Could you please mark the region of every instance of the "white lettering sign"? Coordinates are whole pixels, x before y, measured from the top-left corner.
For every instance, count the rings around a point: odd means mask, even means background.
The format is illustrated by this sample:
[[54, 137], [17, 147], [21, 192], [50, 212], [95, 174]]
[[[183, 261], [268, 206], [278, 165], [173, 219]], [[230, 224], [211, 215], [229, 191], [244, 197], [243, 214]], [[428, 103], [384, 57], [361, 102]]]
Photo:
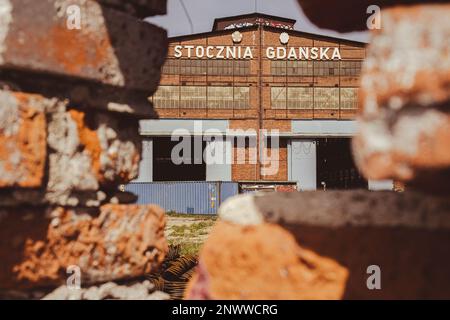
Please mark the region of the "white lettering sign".
[[[186, 56], [190, 58], [225, 59], [231, 60], [236, 59], [253, 59], [253, 52], [251, 47], [235, 46], [209, 46], [205, 47], [201, 46], [185, 45], [186, 46], [178, 45], [174, 47], [174, 57], [179, 58]], [[266, 52], [266, 57], [271, 60], [341, 60], [341, 56], [339, 48], [325, 47], [267, 47]]]
[[189, 59], [194, 56], [197, 58], [220, 59], [253, 59], [253, 53], [251, 47], [233, 46], [207, 46], [206, 48], [202, 46], [196, 46], [188, 45], [184, 46], [178, 45], [174, 47], [174, 58], [180, 58], [186, 55]]
[[286, 60], [284, 59], [293, 60], [341, 60], [341, 56], [339, 48], [322, 47], [301, 47], [297, 48], [293, 47], [288, 48], [284, 47], [268, 47], [266, 50], [266, 58], [273, 60]]

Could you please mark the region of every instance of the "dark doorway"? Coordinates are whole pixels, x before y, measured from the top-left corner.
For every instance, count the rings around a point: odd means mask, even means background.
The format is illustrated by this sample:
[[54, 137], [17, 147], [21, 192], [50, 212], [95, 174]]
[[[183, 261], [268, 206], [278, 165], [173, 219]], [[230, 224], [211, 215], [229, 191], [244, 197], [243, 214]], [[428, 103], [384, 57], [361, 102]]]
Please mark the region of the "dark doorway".
[[[203, 153], [207, 143], [203, 141], [202, 137], [191, 137], [191, 150], [190, 155], [183, 155], [186, 157], [190, 158], [190, 164], [183, 163], [178, 165], [173, 162], [171, 156], [173, 148], [181, 142], [175, 141], [171, 141], [171, 137], [165, 138], [155, 138], [153, 148], [153, 181], [206, 181], [206, 165], [203, 159]], [[198, 160], [202, 162], [195, 165], [194, 152], [194, 139], [197, 139], [197, 143], [201, 145], [202, 155]]]
[[351, 140], [348, 138], [329, 138], [325, 139], [317, 139], [317, 188], [320, 190], [325, 188], [328, 189], [349, 189], [368, 188], [368, 182], [360, 174], [355, 165], [351, 150]]

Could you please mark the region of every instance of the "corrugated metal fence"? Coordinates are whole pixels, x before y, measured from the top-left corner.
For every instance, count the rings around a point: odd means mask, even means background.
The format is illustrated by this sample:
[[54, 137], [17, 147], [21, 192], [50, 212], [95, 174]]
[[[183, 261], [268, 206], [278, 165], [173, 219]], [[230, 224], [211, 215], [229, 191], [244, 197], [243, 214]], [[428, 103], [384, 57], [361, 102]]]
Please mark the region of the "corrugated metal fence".
[[132, 192], [138, 196], [138, 204], [156, 204], [168, 211], [172, 211], [177, 213], [198, 214], [217, 214], [218, 208], [223, 201], [230, 197], [238, 194], [239, 190], [238, 183], [230, 182], [153, 182], [149, 183], [132, 183], [125, 186], [125, 191]]

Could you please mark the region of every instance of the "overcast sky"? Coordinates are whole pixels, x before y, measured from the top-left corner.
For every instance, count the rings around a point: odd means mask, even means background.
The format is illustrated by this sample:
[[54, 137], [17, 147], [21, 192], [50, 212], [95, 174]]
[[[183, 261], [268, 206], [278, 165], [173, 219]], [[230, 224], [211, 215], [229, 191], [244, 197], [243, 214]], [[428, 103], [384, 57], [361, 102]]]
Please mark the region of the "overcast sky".
[[[255, 12], [255, 0], [168, 0], [168, 14], [165, 16], [158, 16], [146, 19], [168, 30], [169, 37], [211, 31], [214, 19], [216, 18], [244, 14]], [[296, 30], [326, 35], [359, 41], [368, 41], [368, 36], [366, 32], [358, 32], [343, 34], [327, 30], [317, 28], [306, 18], [296, 0], [257, 0], [257, 4], [256, 9], [258, 12], [297, 20], [295, 27]], [[191, 26], [180, 1], [184, 1], [193, 23], [193, 31], [191, 31]]]

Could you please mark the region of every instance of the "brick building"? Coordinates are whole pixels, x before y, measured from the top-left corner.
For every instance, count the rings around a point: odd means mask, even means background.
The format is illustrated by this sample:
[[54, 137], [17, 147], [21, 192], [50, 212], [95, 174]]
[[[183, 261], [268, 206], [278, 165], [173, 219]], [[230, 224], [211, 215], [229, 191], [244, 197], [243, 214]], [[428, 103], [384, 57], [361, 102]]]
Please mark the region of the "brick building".
[[[144, 151], [139, 181], [236, 181], [250, 184], [282, 184], [288, 182], [296, 183], [299, 190], [367, 187], [368, 183], [357, 173], [351, 156], [350, 139], [355, 131], [359, 77], [362, 61], [365, 56], [365, 43], [312, 34], [294, 30], [295, 20], [261, 14], [251, 14], [217, 19], [211, 32], [175, 37], [170, 39], [169, 53], [163, 69], [160, 87], [151, 99], [160, 118], [141, 121], [141, 134], [145, 136]], [[179, 166], [173, 163], [172, 151], [179, 142], [171, 139], [174, 129], [183, 129], [180, 135], [186, 137], [191, 134], [192, 152], [179, 157], [189, 160]], [[203, 151], [212, 148], [224, 156], [224, 164], [210, 163], [194, 152], [194, 146]], [[245, 162], [237, 160], [245, 154]], [[271, 167], [277, 170], [264, 170]]]

